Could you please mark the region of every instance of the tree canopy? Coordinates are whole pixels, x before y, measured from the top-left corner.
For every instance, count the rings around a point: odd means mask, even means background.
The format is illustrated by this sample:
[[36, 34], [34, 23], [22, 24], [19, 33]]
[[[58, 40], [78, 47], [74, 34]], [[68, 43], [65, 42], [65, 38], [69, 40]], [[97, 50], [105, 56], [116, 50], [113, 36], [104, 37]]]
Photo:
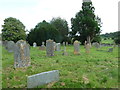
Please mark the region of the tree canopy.
[[21, 39], [25, 40], [26, 39], [25, 28], [25, 27], [22, 22], [21, 23], [18, 19], [11, 17], [7, 18], [4, 20], [4, 25], [2, 25], [3, 29], [2, 30], [2, 40], [6, 40], [10, 41], [11, 40], [15, 42], [16, 42]]
[[72, 30], [71, 35], [73, 38], [78, 40], [81, 41], [82, 45], [83, 44], [85, 40], [89, 42], [89, 43], [94, 40], [95, 36], [96, 37], [98, 38], [100, 34], [101, 30], [100, 31], [101, 23], [101, 19], [97, 16], [95, 16], [95, 12], [94, 14], [95, 9], [92, 4], [92, 2], [83, 2], [82, 5], [82, 10], [81, 10], [76, 14], [75, 18], [71, 18], [71, 22], [72, 26], [71, 28]]

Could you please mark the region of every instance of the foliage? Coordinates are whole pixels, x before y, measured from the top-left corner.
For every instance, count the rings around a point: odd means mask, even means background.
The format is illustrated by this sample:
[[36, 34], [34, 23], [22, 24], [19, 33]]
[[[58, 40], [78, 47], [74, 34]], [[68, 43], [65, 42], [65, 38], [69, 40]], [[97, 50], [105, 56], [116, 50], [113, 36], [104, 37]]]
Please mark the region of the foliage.
[[68, 41], [68, 36], [69, 30], [67, 21], [64, 19], [62, 19], [59, 17], [55, 18], [53, 18], [50, 22], [51, 24], [55, 26], [55, 28], [59, 31], [61, 40], [59, 40], [63, 42], [64, 41]]
[[3, 29], [2, 30], [2, 39], [4, 40], [8, 40], [8, 41], [12, 40], [12, 41], [16, 42], [21, 39], [25, 40], [26, 39], [25, 28], [25, 27], [22, 22], [21, 22], [15, 18], [11, 17], [7, 18], [4, 20], [4, 25], [2, 25]]
[[82, 10], [81, 10], [76, 14], [75, 18], [71, 18], [72, 30], [72, 32], [71, 33], [73, 38], [76, 39], [80, 40], [82, 43], [83, 44], [86, 39], [88, 41], [89, 38], [91, 42], [92, 40], [93, 42], [94, 37], [99, 36], [99, 35], [101, 31], [100, 29], [101, 25], [101, 20], [97, 15], [96, 17], [94, 13], [95, 9], [92, 4], [92, 2], [83, 2], [82, 5]]
[[[43, 72], [54, 70], [59, 70], [60, 74], [60, 80], [57, 82], [51, 83], [43, 86], [39, 86], [39, 88], [118, 88], [118, 47], [115, 48], [112, 53], [108, 52], [100, 51], [96, 51], [96, 48], [91, 48], [90, 51], [91, 53], [86, 55], [84, 46], [80, 46], [80, 51], [81, 55], [74, 55], [73, 53], [74, 49], [73, 46], [68, 46], [66, 47], [68, 54], [68, 56], [62, 56], [62, 51], [60, 52], [55, 51], [55, 56], [51, 57], [46, 57], [46, 51], [42, 51], [38, 50], [40, 48], [38, 47], [35, 48], [31, 47], [30, 48], [31, 65], [30, 67], [14, 69], [14, 59], [13, 55], [15, 54], [7, 52], [3, 47], [2, 50], [2, 87], [5, 88], [27, 88], [27, 77], [29, 76]], [[103, 47], [100, 49], [105, 50], [109, 50], [107, 49], [111, 47]], [[62, 50], [65, 47], [61, 47]]]
[[55, 41], [55, 42], [59, 42], [60, 38], [59, 40], [60, 36], [58, 30], [52, 25], [44, 20], [44, 21], [41, 22], [36, 25], [34, 29], [31, 29], [30, 33], [28, 35], [27, 40], [30, 45], [31, 45], [35, 42], [38, 44], [36, 45], [40, 45], [43, 43], [41, 42], [46, 42], [46, 40], [51, 39]]

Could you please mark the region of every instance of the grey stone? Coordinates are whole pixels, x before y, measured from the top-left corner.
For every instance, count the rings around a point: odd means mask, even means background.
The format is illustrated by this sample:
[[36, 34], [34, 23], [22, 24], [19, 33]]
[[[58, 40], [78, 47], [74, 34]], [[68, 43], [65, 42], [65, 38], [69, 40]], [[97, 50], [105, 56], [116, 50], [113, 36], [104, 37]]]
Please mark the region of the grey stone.
[[86, 53], [90, 53], [90, 46], [88, 42], [85, 47], [86, 49]]
[[66, 46], [68, 46], [68, 42], [66, 42]]
[[15, 45], [14, 41], [8, 41], [6, 47], [6, 48], [8, 51], [9, 52], [14, 52], [15, 46]]
[[54, 56], [54, 45], [53, 40], [50, 40], [50, 39], [46, 41], [46, 52], [47, 56]]
[[56, 49], [56, 42], [53, 42], [54, 48], [54, 52]]
[[47, 84], [51, 82], [58, 81], [59, 79], [59, 71], [57, 70], [52, 70], [54, 71], [50, 71], [37, 74], [30, 76], [28, 76], [27, 81], [27, 86], [28, 88], [32, 88], [43, 85]]
[[77, 54], [75, 55], [80, 54], [80, 42], [76, 40], [75, 42], [74, 40], [74, 54]]
[[113, 48], [109, 48], [108, 51], [109, 52], [113, 52]]
[[63, 46], [65, 46], [65, 42], [63, 42]]
[[37, 45], [37, 43], [35, 41], [33, 44], [33, 47], [36, 47]]
[[61, 47], [60, 43], [56, 43], [56, 51], [60, 51], [60, 45]]
[[20, 40], [18, 41], [17, 42], [15, 46], [14, 53], [14, 66], [15, 68], [20, 67], [25, 67], [30, 66], [30, 56], [29, 45], [25, 42], [27, 41]]
[[43, 41], [41, 47], [40, 45], [40, 50], [45, 50], [45, 48], [46, 48], [44, 44], [45, 44]]

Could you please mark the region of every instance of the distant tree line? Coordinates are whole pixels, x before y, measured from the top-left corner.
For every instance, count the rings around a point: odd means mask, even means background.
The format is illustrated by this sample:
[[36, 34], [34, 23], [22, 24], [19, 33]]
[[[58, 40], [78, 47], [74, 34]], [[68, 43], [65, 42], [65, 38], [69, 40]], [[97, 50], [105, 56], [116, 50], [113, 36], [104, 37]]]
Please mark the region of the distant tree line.
[[6, 18], [4, 21], [4, 25], [2, 25], [3, 29], [2, 30], [2, 34], [3, 40], [11, 40], [16, 42], [17, 41], [21, 39], [26, 40], [27, 40], [30, 45], [31, 45], [35, 42], [39, 45], [41, 45], [43, 41], [44, 42], [49, 39], [53, 39], [56, 42], [62, 43], [63, 42], [73, 43], [74, 40], [79, 40], [83, 45], [86, 40], [88, 42], [86, 43], [96, 42], [100, 42], [101, 38], [100, 39], [101, 27], [101, 19], [97, 16], [96, 16], [94, 12], [95, 10], [94, 5], [93, 7], [92, 2], [83, 2], [82, 5], [82, 10], [81, 10], [78, 12], [76, 14], [74, 18], [71, 18], [71, 31], [69, 30], [68, 23], [65, 19], [63, 19], [60, 17], [54, 18], [49, 22], [48, 22], [44, 20], [43, 21], [38, 23], [34, 28], [30, 30], [28, 34], [26, 34], [27, 30], [25, 30], [25, 27], [21, 21], [17, 19], [12, 17]]

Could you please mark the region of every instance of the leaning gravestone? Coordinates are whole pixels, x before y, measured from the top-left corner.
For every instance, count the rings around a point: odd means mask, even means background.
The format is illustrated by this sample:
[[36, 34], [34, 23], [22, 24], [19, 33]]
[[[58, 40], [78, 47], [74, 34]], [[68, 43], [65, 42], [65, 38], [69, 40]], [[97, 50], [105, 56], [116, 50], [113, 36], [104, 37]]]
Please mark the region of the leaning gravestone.
[[47, 56], [54, 56], [54, 45], [53, 40], [50, 40], [50, 39], [46, 41], [46, 52]]
[[23, 40], [19, 40], [19, 42], [18, 40], [15, 46], [14, 53], [14, 66], [15, 68], [20, 67], [25, 67], [30, 66], [30, 55], [29, 46], [26, 42], [26, 41]]
[[5, 48], [9, 51], [7, 52], [14, 52], [15, 47], [15, 43], [12, 41], [8, 41], [6, 47], [8, 48]]
[[80, 55], [80, 48], [79, 50], [80, 46], [80, 42], [76, 40], [75, 42], [74, 40], [74, 54], [78, 55], [79, 53]]
[[57, 43], [56, 46], [56, 51], [60, 51], [60, 43]]
[[59, 71], [57, 70], [52, 70], [54, 71], [50, 71], [37, 74], [30, 76], [28, 76], [27, 81], [27, 88], [32, 88], [43, 85], [47, 84], [51, 82], [58, 81], [59, 79]]
[[33, 45], [33, 47], [36, 47], [37, 45], [38, 44], [34, 42]]

